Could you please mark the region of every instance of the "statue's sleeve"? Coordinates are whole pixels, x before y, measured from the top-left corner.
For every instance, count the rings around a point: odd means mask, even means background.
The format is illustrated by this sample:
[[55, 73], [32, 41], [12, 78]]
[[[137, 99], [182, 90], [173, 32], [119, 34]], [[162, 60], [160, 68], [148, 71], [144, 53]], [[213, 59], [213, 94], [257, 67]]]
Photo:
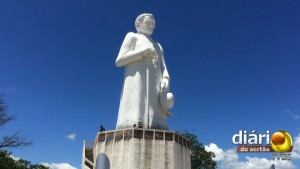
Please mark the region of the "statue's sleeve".
[[126, 36], [124, 40], [115, 63], [117, 67], [123, 66], [131, 63], [143, 59], [142, 52], [138, 50], [135, 50], [135, 46], [137, 39], [136, 34], [131, 32], [129, 32]]
[[170, 77], [165, 63], [164, 54], [163, 50], [160, 44], [158, 42], [158, 45], [160, 48], [162, 55], [162, 63], [161, 67], [162, 65], [163, 74], [163, 78], [167, 78], [170, 82]]

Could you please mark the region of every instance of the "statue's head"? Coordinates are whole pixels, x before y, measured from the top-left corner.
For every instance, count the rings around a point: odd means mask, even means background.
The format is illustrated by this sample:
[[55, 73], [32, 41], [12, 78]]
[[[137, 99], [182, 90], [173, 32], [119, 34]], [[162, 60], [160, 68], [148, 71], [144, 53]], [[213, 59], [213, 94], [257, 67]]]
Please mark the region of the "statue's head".
[[140, 33], [150, 36], [152, 34], [155, 27], [155, 21], [153, 15], [149, 13], [145, 13], [140, 15], [136, 18], [135, 25], [136, 28], [138, 33]]

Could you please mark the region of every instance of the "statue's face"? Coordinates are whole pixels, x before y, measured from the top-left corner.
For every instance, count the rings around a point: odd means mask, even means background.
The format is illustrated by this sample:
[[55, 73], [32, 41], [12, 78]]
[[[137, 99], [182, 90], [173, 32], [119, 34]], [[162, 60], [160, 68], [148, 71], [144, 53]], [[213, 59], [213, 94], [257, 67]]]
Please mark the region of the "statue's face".
[[139, 25], [139, 32], [147, 35], [151, 35], [152, 34], [155, 27], [155, 23], [154, 19], [151, 19], [153, 18], [149, 16], [145, 16], [144, 20]]

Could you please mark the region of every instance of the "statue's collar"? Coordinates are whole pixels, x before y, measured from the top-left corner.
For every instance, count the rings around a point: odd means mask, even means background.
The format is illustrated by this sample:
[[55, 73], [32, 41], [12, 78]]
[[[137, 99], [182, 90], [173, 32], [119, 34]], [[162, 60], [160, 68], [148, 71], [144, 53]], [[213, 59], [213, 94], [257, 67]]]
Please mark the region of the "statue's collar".
[[152, 35], [148, 35], [140, 32], [137, 32], [137, 34], [147, 37], [148, 39], [152, 39], [151, 36]]

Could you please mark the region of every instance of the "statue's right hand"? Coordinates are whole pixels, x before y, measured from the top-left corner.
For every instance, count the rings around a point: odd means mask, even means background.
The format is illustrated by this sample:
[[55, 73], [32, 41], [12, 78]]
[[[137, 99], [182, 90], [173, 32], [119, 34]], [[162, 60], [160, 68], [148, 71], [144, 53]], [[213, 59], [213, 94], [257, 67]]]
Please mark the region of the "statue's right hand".
[[155, 50], [151, 48], [146, 48], [148, 49], [142, 50], [142, 53], [143, 57], [150, 57], [155, 60], [157, 60], [158, 56]]

